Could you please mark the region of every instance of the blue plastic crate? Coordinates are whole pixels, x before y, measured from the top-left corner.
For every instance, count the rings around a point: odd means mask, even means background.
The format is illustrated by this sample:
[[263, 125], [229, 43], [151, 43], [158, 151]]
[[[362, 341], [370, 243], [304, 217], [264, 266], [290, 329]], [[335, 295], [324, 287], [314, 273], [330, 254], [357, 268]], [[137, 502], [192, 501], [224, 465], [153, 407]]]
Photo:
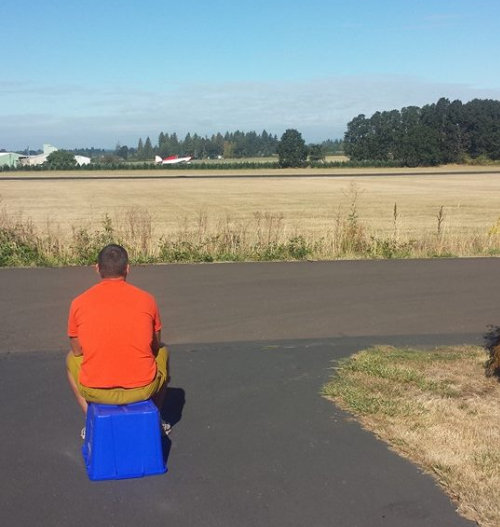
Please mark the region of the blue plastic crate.
[[90, 403], [88, 409], [86, 423], [86, 434], [82, 450], [89, 478], [95, 480], [134, 478], [164, 473], [167, 469], [163, 457], [160, 427], [160, 419], [158, 410], [151, 400], [125, 405], [109, 405]]

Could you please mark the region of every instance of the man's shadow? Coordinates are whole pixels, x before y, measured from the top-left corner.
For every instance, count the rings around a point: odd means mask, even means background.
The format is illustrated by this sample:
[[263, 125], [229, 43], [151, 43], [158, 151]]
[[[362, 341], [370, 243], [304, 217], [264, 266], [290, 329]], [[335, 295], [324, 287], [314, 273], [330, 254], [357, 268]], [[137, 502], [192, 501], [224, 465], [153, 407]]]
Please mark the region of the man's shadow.
[[[185, 391], [181, 388], [167, 387], [165, 398], [160, 413], [162, 419], [171, 425], [173, 434], [174, 430], [175, 425], [182, 419], [182, 414], [185, 403]], [[165, 435], [162, 435], [162, 446], [165, 463], [167, 464], [171, 446], [171, 441], [169, 437]]]
[[489, 357], [485, 366], [485, 372], [488, 377], [495, 376], [500, 380], [500, 326], [490, 325], [489, 324], [487, 333], [484, 336], [485, 347], [489, 354]]

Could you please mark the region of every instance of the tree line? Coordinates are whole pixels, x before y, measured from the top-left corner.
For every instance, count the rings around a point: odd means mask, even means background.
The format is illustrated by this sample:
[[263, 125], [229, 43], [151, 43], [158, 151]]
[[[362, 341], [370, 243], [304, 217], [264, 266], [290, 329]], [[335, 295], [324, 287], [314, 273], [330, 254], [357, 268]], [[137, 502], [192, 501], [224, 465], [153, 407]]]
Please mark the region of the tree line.
[[148, 160], [157, 155], [164, 157], [175, 155], [186, 156], [191, 156], [198, 159], [237, 158], [260, 157], [267, 157], [276, 154], [278, 137], [263, 130], [262, 133], [237, 131], [233, 132], [227, 132], [223, 135], [219, 133], [204, 137], [197, 134], [187, 133], [183, 139], [179, 138], [176, 133], [169, 134], [162, 131], [159, 135], [155, 146], [148, 136], [145, 141], [140, 137], [136, 150], [135, 157], [139, 160]]
[[[39, 165], [12, 167], [8, 166], [0, 167], [0, 171], [8, 171], [17, 169], [38, 171], [47, 170], [78, 170], [121, 169], [125, 168], [138, 169], [166, 168], [154, 162], [153, 155], [190, 155], [202, 160], [194, 165], [175, 165], [176, 169], [187, 169], [192, 166], [198, 169], [223, 169], [288, 168], [325, 166], [338, 167], [344, 165], [344, 161], [334, 161], [326, 162], [326, 155], [330, 153], [341, 153], [342, 145], [341, 140], [327, 140], [320, 144], [306, 144], [300, 132], [294, 129], [287, 129], [280, 139], [265, 132], [259, 135], [254, 132], [245, 133], [237, 132], [223, 136], [218, 134], [209, 139], [194, 135], [194, 139], [201, 138], [202, 151], [186, 149], [192, 144], [190, 133], [184, 141], [179, 141], [175, 133], [170, 135], [160, 133], [159, 144], [154, 148], [149, 137], [143, 143], [141, 138], [137, 149], [130, 149], [126, 146], [117, 145], [114, 152], [93, 148], [89, 149], [81, 148], [74, 151], [57, 150], [49, 154], [46, 161]], [[207, 163], [203, 162], [212, 151], [207, 148], [213, 138], [214, 150], [218, 142], [223, 146], [225, 155], [234, 157], [239, 156], [240, 160], [235, 162]], [[99, 153], [98, 157], [93, 157], [91, 163], [83, 166], [78, 165], [75, 156], [76, 152], [80, 154]], [[276, 155], [277, 160], [261, 159], [248, 159], [252, 157], [267, 157]], [[263, 148], [251, 151], [251, 145], [259, 145]], [[235, 154], [234, 150], [237, 145], [239, 153]]]
[[[89, 156], [94, 164], [111, 165], [121, 164], [125, 161], [152, 163], [156, 155], [163, 158], [174, 155], [189, 156], [199, 160], [214, 159], [238, 159], [278, 157], [280, 142], [284, 139], [264, 131], [259, 134], [254, 131], [246, 132], [239, 131], [213, 134], [209, 137], [189, 133], [181, 140], [176, 133], [160, 133], [155, 145], [149, 136], [144, 140], [140, 137], [136, 148], [118, 143], [114, 150], [93, 147], [89, 148], [81, 147], [65, 151], [76, 155]], [[343, 154], [343, 141], [339, 139], [327, 139], [320, 143], [307, 145], [307, 156], [314, 162], [323, 161], [326, 155]], [[58, 166], [67, 168], [69, 157], [63, 159], [55, 155], [44, 168]], [[20, 150], [20, 154], [27, 153]], [[38, 151], [31, 154], [42, 153]], [[285, 131], [284, 137], [288, 137]]]
[[[174, 155], [185, 156], [191, 156], [197, 159], [216, 159], [220, 158], [237, 159], [277, 156], [278, 152], [278, 146], [281, 140], [276, 136], [264, 130], [260, 133], [253, 131], [247, 132], [239, 131], [213, 134], [209, 137], [189, 133], [181, 140], [176, 133], [170, 133], [161, 132], [155, 145], [149, 136], [144, 140], [140, 137], [136, 148], [131, 148], [118, 144], [114, 153], [118, 158], [142, 161], [150, 161], [157, 155], [163, 158]], [[310, 145], [314, 148], [319, 149], [326, 155], [340, 153], [343, 147], [342, 141], [338, 139], [334, 140], [328, 139], [317, 145]]]
[[468, 159], [500, 160], [500, 101], [475, 99], [464, 104], [459, 100], [450, 101], [442, 97], [438, 102], [421, 107], [411, 106], [396, 110], [377, 112], [368, 118], [363, 114], [357, 116], [348, 123], [344, 139], [344, 152], [353, 161], [395, 162], [404, 166], [419, 166], [452, 163], [462, 163]]
[[[320, 143], [306, 146], [298, 130], [287, 130], [280, 138], [264, 130], [260, 133], [239, 131], [213, 134], [209, 137], [189, 133], [181, 140], [176, 133], [160, 133], [155, 145], [148, 136], [145, 141], [140, 137], [136, 148], [117, 144], [115, 151], [96, 148], [80, 148], [72, 150], [73, 153], [91, 157], [94, 164], [117, 165], [127, 161], [140, 161], [153, 164], [155, 155], [165, 157], [173, 155], [191, 156], [198, 160], [223, 158], [230, 159], [240, 159], [277, 156], [279, 166], [304, 166], [305, 162], [311, 165], [352, 166], [430, 166], [442, 164], [471, 162], [480, 163], [500, 160], [500, 101], [475, 99], [467, 103], [441, 98], [437, 102], [420, 107], [410, 106], [397, 110], [377, 111], [370, 117], [360, 114], [349, 122], [343, 140], [326, 140]], [[325, 164], [326, 155], [343, 153], [350, 157], [348, 162], [331, 161]], [[10, 170], [7, 166], [1, 170]]]

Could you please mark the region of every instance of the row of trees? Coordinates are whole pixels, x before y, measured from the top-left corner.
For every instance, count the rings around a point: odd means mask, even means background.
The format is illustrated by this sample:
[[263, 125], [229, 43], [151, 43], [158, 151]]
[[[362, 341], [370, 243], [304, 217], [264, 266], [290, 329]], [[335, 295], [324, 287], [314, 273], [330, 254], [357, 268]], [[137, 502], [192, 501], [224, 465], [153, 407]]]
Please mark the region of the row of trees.
[[[308, 159], [312, 162], [324, 161], [328, 147], [333, 148], [339, 148], [341, 143], [330, 141], [326, 143], [307, 146], [301, 135], [297, 130], [289, 129], [282, 136], [280, 140], [274, 135], [269, 134], [264, 130], [261, 135], [254, 132], [239, 132], [212, 135], [210, 138], [187, 134], [184, 140], [180, 141], [175, 133], [171, 135], [160, 133], [157, 145], [153, 147], [149, 136], [144, 143], [140, 138], [136, 154], [136, 159], [146, 161], [150, 160], [156, 155], [163, 157], [174, 155], [190, 155], [198, 159], [211, 158], [241, 158], [278, 156], [278, 162], [281, 167], [296, 167], [303, 166]], [[117, 156], [121, 150], [127, 147], [117, 147]]]
[[442, 97], [436, 104], [429, 104], [422, 107], [413, 106], [391, 111], [377, 112], [368, 118], [361, 114], [348, 123], [344, 139], [344, 150], [352, 161], [370, 161], [397, 162], [407, 166], [416, 166], [463, 162], [466, 157], [477, 158], [481, 156], [494, 160], [500, 159], [500, 101], [475, 99], [465, 104], [458, 100], [452, 102]]
[[[150, 160], [156, 155], [163, 157], [174, 155], [189, 155], [199, 159], [226, 157], [224, 158], [268, 157], [276, 154], [278, 139], [276, 135], [269, 134], [265, 130], [261, 133], [240, 131], [213, 134], [211, 137], [187, 134], [183, 139], [179, 139], [176, 133], [169, 134], [160, 132], [156, 146], [148, 136], [144, 142], [140, 137], [135, 155], [138, 160]], [[116, 153], [121, 157], [128, 153], [125, 147], [119, 147]]]
[[[259, 134], [254, 131], [248, 132], [239, 131], [213, 134], [211, 137], [188, 133], [182, 140], [174, 133], [170, 134], [162, 132], [159, 135], [157, 144], [154, 146], [149, 136], [145, 141], [140, 137], [136, 150], [125, 146], [118, 145], [114, 154], [123, 159], [133, 158], [137, 160], [146, 161], [152, 160], [156, 154], [162, 157], [174, 155], [188, 155], [198, 159], [237, 158], [235, 159], [258, 157], [270, 157], [278, 154], [278, 146], [280, 141], [276, 134], [270, 134], [264, 130]], [[325, 154], [334, 154], [342, 152], [343, 146], [342, 140], [327, 140], [318, 145], [310, 145], [318, 154], [320, 150]]]
[[[199, 159], [268, 157], [278, 155], [280, 166], [302, 166], [308, 161], [314, 163], [324, 161], [326, 155], [344, 153], [349, 156], [352, 163], [415, 166], [465, 162], [467, 158], [483, 160], [500, 160], [500, 101], [475, 99], [465, 104], [458, 100], [452, 102], [442, 97], [438, 102], [421, 107], [411, 106], [396, 110], [376, 112], [369, 118], [362, 114], [349, 121], [344, 140], [326, 140], [321, 143], [306, 146], [298, 130], [288, 129], [280, 139], [264, 130], [260, 133], [239, 131], [213, 134], [211, 137], [188, 133], [182, 140], [174, 133], [170, 134], [161, 132], [155, 145], [148, 136], [145, 141], [140, 138], [136, 149], [118, 144], [114, 152], [96, 148], [73, 150], [75, 154], [87, 155], [102, 164], [117, 164], [124, 160], [152, 162], [155, 156], [186, 155]], [[57, 159], [57, 164], [69, 164], [68, 160]], [[47, 164], [52, 166], [56, 161]]]
[[[308, 161], [313, 162], [324, 161], [325, 157], [325, 148], [321, 145], [314, 145], [306, 146], [301, 134], [296, 129], [288, 129], [282, 136], [279, 141], [275, 138], [270, 138], [277, 143], [275, 149], [277, 153], [279, 166], [286, 168], [304, 166]], [[76, 168], [76, 160], [72, 152], [62, 150], [58, 150], [49, 155], [46, 162], [46, 168], [51, 169], [71, 169]], [[173, 136], [163, 136], [163, 143], [168, 140], [176, 139], [174, 133]], [[151, 141], [146, 141], [149, 150]], [[246, 134], [256, 138], [257, 134]], [[152, 154], [148, 150], [150, 159]], [[182, 150], [176, 152], [183, 154]], [[144, 144], [143, 150], [146, 148]], [[172, 151], [168, 151], [165, 155]]]

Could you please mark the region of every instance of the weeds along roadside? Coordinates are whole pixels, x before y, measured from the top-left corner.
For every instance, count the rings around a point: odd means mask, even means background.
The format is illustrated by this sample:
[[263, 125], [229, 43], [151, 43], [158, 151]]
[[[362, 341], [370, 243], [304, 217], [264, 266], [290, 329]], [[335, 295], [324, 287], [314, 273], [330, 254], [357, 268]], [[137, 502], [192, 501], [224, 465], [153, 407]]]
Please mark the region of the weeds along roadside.
[[88, 225], [71, 226], [65, 229], [48, 221], [43, 229], [19, 213], [11, 213], [6, 207], [0, 208], [0, 263], [1, 267], [87, 265], [95, 263], [100, 248], [109, 243], [120, 243], [126, 247], [134, 264], [190, 262], [281, 261], [296, 260], [375, 259], [480, 256], [500, 255], [500, 219], [485, 232], [470, 234], [455, 232], [448, 226], [446, 209], [442, 206], [435, 211], [435, 231], [412, 235], [402, 234], [400, 212], [395, 202], [392, 212], [392, 232], [378, 232], [360, 220], [358, 213], [359, 190], [353, 182], [345, 193], [346, 205], [334, 212], [327, 228], [322, 232], [301, 232], [299, 227], [291, 227], [285, 216], [279, 213], [256, 212], [249, 221], [227, 216], [222, 219], [215, 219], [200, 211], [195, 222], [185, 220], [179, 221], [176, 230], [168, 235], [155, 233], [154, 217], [148, 209], [138, 208], [125, 209], [113, 217], [105, 213], [97, 229]]

